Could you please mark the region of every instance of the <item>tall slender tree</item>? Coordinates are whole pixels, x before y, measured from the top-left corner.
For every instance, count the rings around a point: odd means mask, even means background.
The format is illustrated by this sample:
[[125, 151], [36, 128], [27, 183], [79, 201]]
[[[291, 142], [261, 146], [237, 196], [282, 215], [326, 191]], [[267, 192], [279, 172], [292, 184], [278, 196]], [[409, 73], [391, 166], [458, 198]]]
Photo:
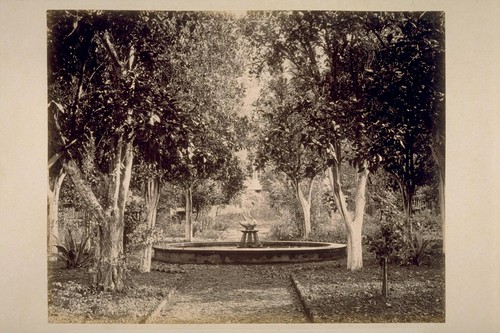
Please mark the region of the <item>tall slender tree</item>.
[[186, 212], [186, 240], [192, 240], [192, 193], [197, 182], [219, 175], [221, 170], [226, 170], [231, 164], [233, 152], [240, 148], [242, 133], [237, 132], [238, 126], [234, 124], [238, 122], [237, 110], [242, 106], [243, 88], [239, 80], [243, 70], [241, 57], [240, 40], [237, 30], [236, 20], [230, 14], [218, 13], [191, 12], [182, 14], [187, 23], [181, 34], [180, 42], [176, 50], [184, 56], [179, 60], [182, 65], [174, 68], [173, 83], [178, 89], [175, 95], [181, 106], [190, 110], [193, 130], [186, 138], [188, 142], [188, 152], [181, 157], [181, 164], [176, 181], [182, 184], [185, 192]]
[[316, 130], [307, 124], [308, 120], [304, 110], [300, 108], [298, 87], [294, 87], [286, 78], [279, 77], [270, 81], [269, 85], [257, 103], [257, 107], [264, 123], [257, 151], [257, 163], [261, 169], [267, 164], [272, 165], [276, 171], [284, 173], [292, 189], [303, 214], [301, 229], [301, 236], [305, 238], [309, 237], [311, 230], [311, 203], [313, 183], [316, 176], [324, 170], [324, 162], [319, 154], [310, 146], [303, 143], [302, 138]]
[[[412, 230], [411, 216], [413, 211], [412, 204], [417, 187], [428, 183], [433, 180], [433, 174], [438, 173], [440, 181], [440, 193], [444, 193], [444, 50], [443, 12], [413, 12], [409, 13], [388, 13], [384, 15], [372, 15], [366, 24], [368, 31], [376, 36], [379, 46], [369, 69], [367, 96], [367, 106], [370, 111], [368, 117], [372, 120], [370, 137], [372, 138], [370, 150], [382, 156], [384, 168], [392, 175], [400, 187], [410, 234]], [[444, 206], [444, 195], [440, 199]]]

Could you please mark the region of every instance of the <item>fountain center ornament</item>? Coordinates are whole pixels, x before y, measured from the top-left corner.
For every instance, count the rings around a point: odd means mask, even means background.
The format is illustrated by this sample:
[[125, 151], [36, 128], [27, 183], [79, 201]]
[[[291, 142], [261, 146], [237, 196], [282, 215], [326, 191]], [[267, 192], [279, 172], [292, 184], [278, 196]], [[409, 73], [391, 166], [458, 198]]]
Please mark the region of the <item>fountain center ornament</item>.
[[242, 214], [245, 220], [245, 224], [240, 222], [238, 223], [246, 229], [242, 230], [241, 229], [242, 235], [238, 248], [256, 248], [263, 247], [259, 240], [258, 235], [258, 230], [254, 230], [257, 224], [255, 218], [253, 218], [250, 212], [254, 207], [254, 203], [252, 201], [252, 208], [247, 212], [243, 211]]

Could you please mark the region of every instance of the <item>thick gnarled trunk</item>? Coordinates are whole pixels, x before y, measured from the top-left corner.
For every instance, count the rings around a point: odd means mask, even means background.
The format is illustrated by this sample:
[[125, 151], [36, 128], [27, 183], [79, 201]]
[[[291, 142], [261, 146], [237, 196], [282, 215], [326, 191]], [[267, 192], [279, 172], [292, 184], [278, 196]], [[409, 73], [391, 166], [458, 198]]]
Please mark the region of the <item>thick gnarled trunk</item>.
[[348, 209], [345, 196], [342, 190], [340, 179], [340, 166], [336, 164], [327, 169], [328, 176], [333, 193], [335, 202], [345, 223], [347, 232], [347, 268], [353, 271], [361, 269], [363, 266], [362, 243], [362, 229], [366, 199], [365, 195], [366, 191], [366, 187], [369, 171], [365, 166], [358, 174], [356, 182], [355, 205], [354, 217]]
[[[161, 184], [159, 178], [149, 178], [146, 183], [145, 195], [145, 199], [147, 214], [147, 219], [146, 221], [149, 233], [153, 230], [156, 224], [157, 210], [160, 194], [160, 186]], [[144, 248], [142, 253], [141, 260], [141, 265], [140, 270], [143, 272], [151, 272], [151, 262], [153, 249], [152, 248], [152, 244], [147, 243]]]
[[76, 163], [72, 159], [64, 164], [64, 168], [70, 177], [77, 190], [88, 208], [98, 223], [98, 239], [95, 250], [96, 256], [94, 275], [94, 282], [98, 290], [113, 291], [119, 292], [123, 290], [123, 267], [124, 255], [123, 250], [124, 216], [126, 202], [130, 183], [133, 160], [133, 154], [132, 143], [119, 140], [116, 147], [115, 152], [114, 168], [111, 179], [110, 190], [108, 194], [107, 202], [109, 205], [105, 210], [94, 194], [91, 188], [84, 179]]
[[57, 255], [56, 240], [59, 236], [58, 218], [59, 196], [63, 181], [66, 175], [62, 168], [58, 175], [51, 180], [53, 181], [49, 181], [49, 187], [47, 195], [48, 205], [48, 214], [47, 235], [48, 257], [50, 261], [57, 261]]

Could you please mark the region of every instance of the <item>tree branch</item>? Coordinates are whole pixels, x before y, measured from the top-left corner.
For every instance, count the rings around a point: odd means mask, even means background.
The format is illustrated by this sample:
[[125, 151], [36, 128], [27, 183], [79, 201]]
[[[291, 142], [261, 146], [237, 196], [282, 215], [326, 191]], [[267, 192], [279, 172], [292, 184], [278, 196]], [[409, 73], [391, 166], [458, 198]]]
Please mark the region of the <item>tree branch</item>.
[[124, 69], [124, 65], [120, 60], [117, 52], [112, 42], [111, 43], [110, 35], [108, 31], [104, 32], [103, 37], [106, 47], [114, 62], [114, 65], [117, 72], [123, 74]]
[[62, 165], [64, 169], [70, 177], [75, 187], [85, 203], [89, 207], [90, 212], [94, 213], [98, 221], [102, 223], [108, 220], [107, 216], [104, 211], [101, 205], [95, 196], [91, 188], [85, 181], [75, 161], [73, 160], [69, 160]]

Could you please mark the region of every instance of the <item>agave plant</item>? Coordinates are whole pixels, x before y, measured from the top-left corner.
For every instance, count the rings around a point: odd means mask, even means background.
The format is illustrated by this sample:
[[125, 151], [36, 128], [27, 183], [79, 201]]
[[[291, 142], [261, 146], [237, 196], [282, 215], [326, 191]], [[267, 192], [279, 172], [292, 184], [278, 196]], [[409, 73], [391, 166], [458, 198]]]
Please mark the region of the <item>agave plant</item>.
[[419, 232], [415, 233], [415, 234], [413, 238], [413, 242], [411, 243], [412, 247], [412, 251], [409, 259], [411, 263], [417, 266], [421, 265], [423, 261], [429, 258], [428, 252], [428, 248], [430, 243], [430, 241], [426, 239], [424, 239], [423, 235]]
[[66, 263], [66, 267], [70, 269], [80, 267], [84, 265], [92, 256], [86, 251], [89, 236], [86, 232], [82, 234], [77, 243], [74, 238], [72, 232], [68, 229], [67, 235], [64, 239], [64, 243], [59, 241], [59, 239], [55, 238], [58, 244], [54, 246], [58, 249], [58, 254]]

